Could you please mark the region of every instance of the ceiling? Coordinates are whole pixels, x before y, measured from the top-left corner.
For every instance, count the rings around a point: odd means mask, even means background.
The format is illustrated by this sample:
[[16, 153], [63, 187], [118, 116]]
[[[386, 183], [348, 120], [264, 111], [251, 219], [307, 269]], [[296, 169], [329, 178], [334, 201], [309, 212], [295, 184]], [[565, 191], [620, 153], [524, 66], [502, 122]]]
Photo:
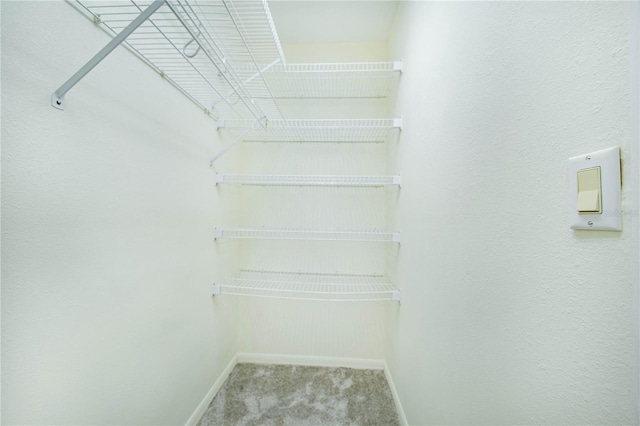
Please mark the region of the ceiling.
[[389, 37], [398, 2], [394, 1], [376, 0], [343, 1], [331, 0], [270, 0], [269, 5], [280, 40], [284, 44], [311, 43], [375, 42], [386, 41]]

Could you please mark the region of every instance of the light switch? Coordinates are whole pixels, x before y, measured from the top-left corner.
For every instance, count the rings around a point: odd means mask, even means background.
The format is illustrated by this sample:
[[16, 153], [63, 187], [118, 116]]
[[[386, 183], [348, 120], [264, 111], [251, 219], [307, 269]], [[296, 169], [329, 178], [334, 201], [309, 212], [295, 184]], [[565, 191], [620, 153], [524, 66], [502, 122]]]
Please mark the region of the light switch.
[[622, 217], [620, 204], [621, 196], [621, 156], [620, 147], [615, 146], [610, 148], [571, 157], [568, 162], [568, 203], [571, 228], [583, 230], [614, 231], [622, 231]]
[[577, 209], [580, 214], [602, 214], [601, 191], [602, 191], [601, 186], [600, 167], [591, 167], [593, 168], [583, 169], [577, 172], [578, 193], [577, 200]]

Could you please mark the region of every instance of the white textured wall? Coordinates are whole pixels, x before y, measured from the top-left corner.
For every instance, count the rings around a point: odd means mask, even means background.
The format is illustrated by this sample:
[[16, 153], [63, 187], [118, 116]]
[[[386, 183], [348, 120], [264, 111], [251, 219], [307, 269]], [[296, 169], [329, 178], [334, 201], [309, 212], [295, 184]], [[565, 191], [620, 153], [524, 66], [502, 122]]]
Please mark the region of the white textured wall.
[[[636, 423], [640, 422], [640, 262], [635, 262], [634, 269], [634, 282], [638, 284], [634, 287], [635, 317], [635, 368], [633, 375], [635, 382], [635, 415]], [[631, 139], [631, 153], [633, 157], [632, 164], [640, 165], [640, 72], [635, 72], [636, 78], [632, 80], [632, 115], [637, 117]], [[640, 2], [635, 2], [630, 5], [631, 14], [639, 18], [631, 21], [630, 44], [631, 51], [630, 56], [630, 70], [640, 70]], [[640, 220], [635, 220], [635, 247], [633, 253], [634, 259], [640, 259]], [[636, 166], [631, 171], [632, 182], [636, 183], [636, 188], [640, 188], [640, 167]], [[640, 191], [635, 191], [635, 200], [631, 199], [636, 213], [640, 217]]]
[[216, 191], [207, 162], [219, 147], [214, 122], [128, 51], [119, 48], [66, 95], [67, 111], [58, 111], [49, 105], [51, 93], [110, 39], [66, 2], [2, 2], [2, 424], [184, 424], [235, 353], [235, 304], [231, 299], [211, 301], [210, 284], [225, 267], [234, 268], [233, 248], [218, 254], [210, 235], [216, 218], [227, 211], [223, 205], [234, 202], [233, 195]]
[[391, 153], [404, 177], [396, 218], [404, 237], [397, 259], [397, 281], [404, 294], [401, 309], [391, 309], [388, 361], [410, 424], [626, 424], [635, 422], [633, 336], [635, 328], [632, 270], [638, 264], [631, 246], [638, 213], [626, 216], [622, 233], [575, 231], [568, 228], [566, 173], [567, 157], [620, 144], [625, 165], [622, 207], [629, 213], [638, 190], [628, 178], [630, 170], [640, 166], [629, 154], [636, 116], [631, 115], [632, 79], [638, 79], [638, 69], [630, 67], [630, 36], [630, 9], [627, 3], [437, 3], [403, 2], [400, 7], [391, 56], [404, 58], [404, 70], [395, 110], [405, 119], [399, 148]]

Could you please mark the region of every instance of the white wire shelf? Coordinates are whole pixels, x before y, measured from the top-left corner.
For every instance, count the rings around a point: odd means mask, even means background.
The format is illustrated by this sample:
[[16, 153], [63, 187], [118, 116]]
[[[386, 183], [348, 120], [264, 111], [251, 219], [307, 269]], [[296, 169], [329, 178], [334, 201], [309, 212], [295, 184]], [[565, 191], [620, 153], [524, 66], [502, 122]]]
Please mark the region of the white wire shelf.
[[321, 99], [331, 98], [335, 99], [354, 98], [385, 98], [390, 94], [402, 71], [402, 62], [368, 62], [346, 63], [315, 63], [279, 64], [269, 69], [264, 75], [266, 83], [270, 88], [275, 98], [284, 99]]
[[216, 174], [216, 183], [227, 184], [255, 185], [268, 186], [332, 186], [355, 187], [376, 187], [396, 185], [401, 186], [401, 176], [397, 175], [391, 176], [357, 176], [335, 175], [245, 175], [223, 174]]
[[[266, 0], [168, 0], [124, 41], [128, 47], [205, 111], [216, 116], [260, 119], [264, 117], [278, 118], [282, 116], [262, 75], [266, 68], [280, 62], [284, 62], [284, 56]], [[106, 1], [76, 0], [81, 9], [110, 33], [115, 36], [140, 14], [150, 4], [152, 0], [112, 0]]]
[[342, 241], [365, 242], [379, 242], [400, 243], [401, 237], [400, 232], [395, 232], [372, 230], [316, 230], [294, 229], [266, 228], [227, 228], [223, 229], [217, 228], [214, 231], [214, 239], [251, 239], [274, 240], [300, 240], [323, 241]]
[[243, 270], [236, 276], [216, 283], [213, 287], [213, 295], [228, 295], [282, 299], [347, 302], [366, 301], [400, 301], [400, 291], [394, 287], [385, 277], [378, 275], [317, 274], [267, 271]]
[[[393, 119], [285, 119], [268, 120], [265, 127], [255, 128], [245, 134], [243, 141], [248, 142], [360, 142], [377, 143], [384, 142], [389, 139], [401, 129], [402, 123], [401, 117]], [[219, 128], [232, 129], [247, 129], [251, 124], [251, 120], [221, 120], [217, 123]]]

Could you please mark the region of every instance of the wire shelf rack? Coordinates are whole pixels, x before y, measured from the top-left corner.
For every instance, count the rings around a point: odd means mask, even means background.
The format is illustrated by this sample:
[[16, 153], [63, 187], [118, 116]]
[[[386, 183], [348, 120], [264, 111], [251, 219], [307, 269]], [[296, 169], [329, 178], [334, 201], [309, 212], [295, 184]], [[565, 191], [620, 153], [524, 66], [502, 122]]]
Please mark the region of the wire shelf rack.
[[[266, 126], [255, 128], [245, 134], [243, 141], [248, 142], [360, 142], [377, 143], [384, 142], [397, 133], [401, 129], [402, 121], [399, 117], [395, 119], [288, 119], [267, 120]], [[232, 129], [247, 129], [251, 124], [251, 120], [221, 120], [218, 124], [219, 128]]]
[[275, 98], [282, 99], [321, 99], [331, 98], [335, 99], [354, 98], [386, 98], [394, 87], [402, 71], [402, 62], [358, 62], [356, 63], [315, 63], [279, 64], [269, 69], [264, 75], [265, 79]]
[[216, 183], [250, 185], [275, 186], [333, 186], [356, 187], [375, 187], [395, 185], [401, 185], [401, 176], [397, 175], [389, 176], [358, 176], [336, 175], [245, 175], [223, 174], [216, 174]]
[[400, 243], [400, 233], [396, 232], [372, 230], [318, 230], [296, 229], [266, 228], [216, 228], [214, 231], [214, 239], [251, 239], [274, 240], [301, 240], [324, 241], [342, 241], [365, 242], [381, 242]]
[[[210, 112], [215, 116], [261, 119], [265, 116], [269, 118], [282, 118], [281, 113], [263, 77], [263, 73], [271, 66], [284, 61], [284, 56], [266, 0], [167, 0], [158, 10], [129, 36], [125, 42], [129, 48], [206, 112]], [[114, 36], [122, 30], [150, 4], [152, 0], [111, 0], [107, 1], [75, 0], [82, 10]]]
[[394, 287], [384, 276], [378, 275], [321, 274], [268, 271], [243, 270], [237, 276], [221, 281], [213, 286], [213, 295], [228, 295], [283, 299], [345, 302], [366, 301], [400, 301], [400, 291]]

